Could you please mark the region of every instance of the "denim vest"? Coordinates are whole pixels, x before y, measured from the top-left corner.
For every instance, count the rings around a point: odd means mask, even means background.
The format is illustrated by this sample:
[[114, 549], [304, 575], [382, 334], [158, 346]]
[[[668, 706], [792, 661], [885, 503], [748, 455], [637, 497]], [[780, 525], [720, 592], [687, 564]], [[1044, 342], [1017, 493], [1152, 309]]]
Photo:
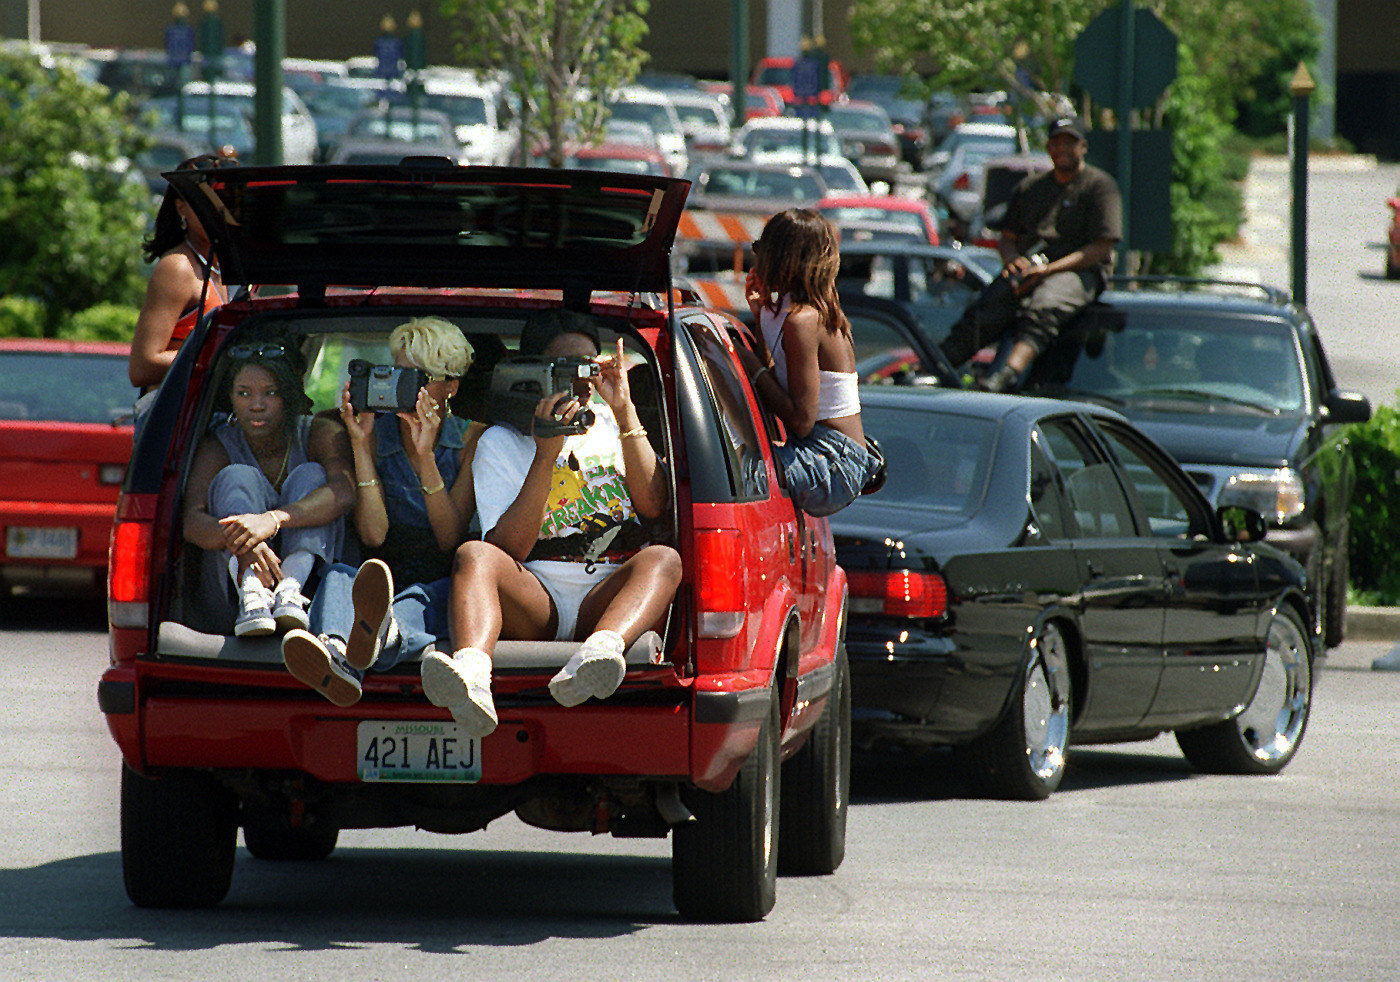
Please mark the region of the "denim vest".
[[[383, 492], [387, 517], [390, 525], [405, 525], [426, 529], [430, 528], [425, 498], [419, 479], [408, 459], [408, 454], [402, 443], [396, 414], [385, 413], [375, 416], [376, 467]], [[449, 488], [456, 479], [464, 443], [465, 421], [450, 414], [444, 419], [434, 456], [442, 480]]]

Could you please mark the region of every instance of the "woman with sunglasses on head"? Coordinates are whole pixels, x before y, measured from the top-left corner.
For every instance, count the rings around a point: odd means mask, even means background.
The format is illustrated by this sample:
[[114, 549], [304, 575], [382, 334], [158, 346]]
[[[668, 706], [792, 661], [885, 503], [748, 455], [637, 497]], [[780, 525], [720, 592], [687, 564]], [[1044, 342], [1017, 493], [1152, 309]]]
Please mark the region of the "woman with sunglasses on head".
[[[191, 332], [201, 316], [227, 301], [227, 295], [209, 238], [192, 209], [167, 186], [151, 237], [142, 245], [146, 261], [155, 263], [136, 325], [129, 362], [130, 382], [144, 392], [159, 386], [185, 337]], [[208, 169], [238, 164], [235, 157], [219, 154], [205, 154], [183, 161], [176, 170]]]
[[299, 355], [284, 345], [268, 342], [232, 345], [226, 393], [232, 414], [217, 424], [196, 451], [187, 483], [183, 527], [184, 539], [206, 550], [224, 550], [239, 597], [233, 632], [239, 636], [261, 636], [309, 624], [304, 590], [318, 559], [329, 564], [338, 554], [343, 533], [341, 518], [355, 504], [351, 455], [344, 428], [331, 417], [308, 415], [312, 403], [303, 391]]
[[472, 359], [470, 347], [457, 326], [441, 317], [414, 318], [390, 332], [388, 346], [398, 367], [420, 369], [429, 376], [412, 412], [355, 412], [348, 382], [341, 394], [340, 411], [353, 453], [356, 500], [352, 517], [367, 559], [358, 569], [339, 563], [327, 570], [313, 602], [309, 629], [289, 631], [282, 644], [284, 662], [290, 673], [338, 705], [349, 706], [360, 700], [364, 670], [383, 671], [430, 648], [437, 638], [448, 636], [446, 610], [454, 550], [465, 538], [476, 507], [471, 465], [476, 438], [484, 427], [469, 427], [448, 408]]

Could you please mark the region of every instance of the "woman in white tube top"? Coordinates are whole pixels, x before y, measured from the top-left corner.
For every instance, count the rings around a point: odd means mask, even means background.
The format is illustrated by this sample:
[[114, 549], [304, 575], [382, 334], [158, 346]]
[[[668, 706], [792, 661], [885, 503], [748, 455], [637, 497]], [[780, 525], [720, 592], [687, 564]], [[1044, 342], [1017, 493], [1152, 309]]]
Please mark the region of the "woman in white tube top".
[[767, 356], [765, 364], [746, 351], [740, 351], [757, 397], [784, 422], [789, 439], [773, 449], [791, 495], [800, 508], [812, 515], [829, 515], [850, 504], [877, 472], [880, 459], [868, 450], [861, 420], [854, 350], [849, 323], [841, 309], [836, 291], [840, 240], [832, 223], [813, 209], [791, 209], [772, 216], [754, 247], [756, 263], [746, 282], [747, 300], [760, 329]]

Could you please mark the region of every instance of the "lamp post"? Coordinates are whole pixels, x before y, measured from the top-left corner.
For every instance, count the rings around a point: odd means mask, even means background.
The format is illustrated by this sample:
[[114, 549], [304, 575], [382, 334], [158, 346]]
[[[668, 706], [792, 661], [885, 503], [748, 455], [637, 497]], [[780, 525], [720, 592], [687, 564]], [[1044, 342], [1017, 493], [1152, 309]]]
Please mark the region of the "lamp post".
[[395, 33], [397, 25], [393, 17], [386, 13], [380, 21], [380, 33], [374, 44], [374, 52], [376, 60], [376, 74], [383, 80], [384, 88], [385, 112], [383, 119], [383, 135], [387, 138], [389, 134], [391, 81], [401, 75], [401, 61], [403, 53], [403, 42]]
[[1309, 136], [1309, 107], [1310, 97], [1316, 86], [1305, 65], [1300, 63], [1290, 83], [1290, 92], [1293, 97], [1293, 113], [1290, 119], [1291, 140], [1290, 149], [1292, 180], [1292, 234], [1291, 239], [1292, 293], [1294, 302], [1301, 306], [1306, 306], [1306, 223], [1307, 167]]
[[187, 67], [192, 59], [195, 42], [195, 32], [187, 21], [189, 11], [184, 2], [178, 2], [173, 5], [171, 13], [172, 21], [165, 29], [165, 42], [168, 61], [175, 70], [176, 95], [175, 116], [175, 129], [184, 132], [184, 85]]
[[224, 46], [224, 35], [222, 21], [218, 14], [219, 6], [217, 0], [204, 0], [203, 7], [204, 16], [200, 24], [200, 48], [204, 61], [203, 73], [208, 86], [207, 134], [211, 150], [216, 142], [215, 119], [216, 99], [215, 91], [216, 79], [220, 76]]
[[423, 89], [420, 74], [427, 64], [426, 41], [422, 17], [419, 11], [413, 10], [406, 19], [407, 30], [403, 45], [403, 54], [405, 66], [410, 75], [407, 85], [412, 114], [413, 138], [418, 140], [419, 111]]

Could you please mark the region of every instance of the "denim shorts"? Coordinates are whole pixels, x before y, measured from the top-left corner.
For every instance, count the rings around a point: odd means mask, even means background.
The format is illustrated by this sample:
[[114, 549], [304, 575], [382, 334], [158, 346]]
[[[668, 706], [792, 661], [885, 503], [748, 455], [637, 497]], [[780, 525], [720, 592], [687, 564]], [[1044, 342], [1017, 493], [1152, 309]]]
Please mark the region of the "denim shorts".
[[831, 515], [853, 502], [876, 471], [879, 462], [861, 445], [840, 431], [818, 423], [806, 437], [793, 439], [774, 447], [775, 457], [784, 474], [788, 491], [796, 504], [806, 513], [819, 517]]

